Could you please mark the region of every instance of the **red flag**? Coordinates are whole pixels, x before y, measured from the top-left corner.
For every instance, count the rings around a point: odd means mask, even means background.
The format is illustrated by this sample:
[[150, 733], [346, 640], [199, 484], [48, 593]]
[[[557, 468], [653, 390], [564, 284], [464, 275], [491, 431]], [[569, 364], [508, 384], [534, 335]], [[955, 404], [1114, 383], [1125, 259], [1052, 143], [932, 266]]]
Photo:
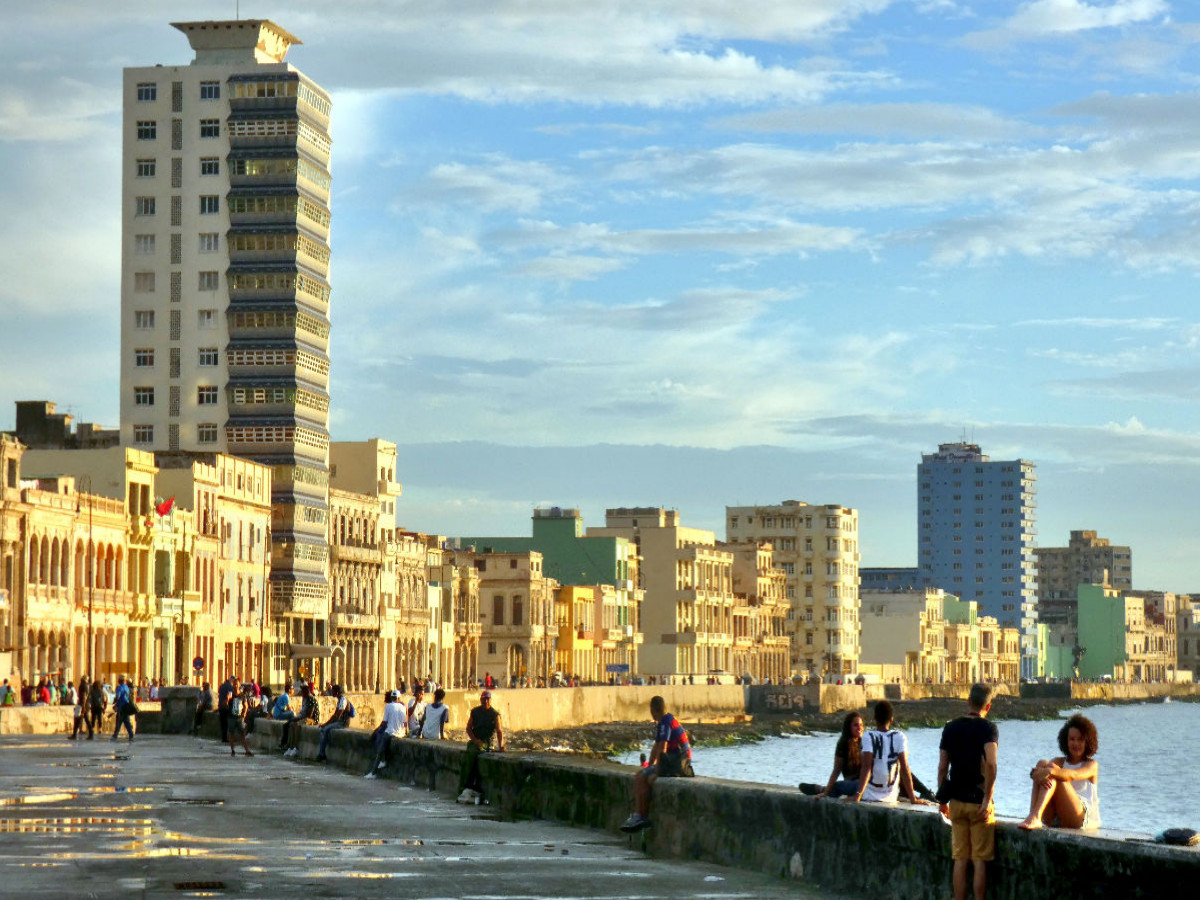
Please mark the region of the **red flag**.
[[171, 498], [157, 505], [156, 510], [158, 516], [162, 517], [167, 515], [171, 512], [175, 499], [174, 495]]

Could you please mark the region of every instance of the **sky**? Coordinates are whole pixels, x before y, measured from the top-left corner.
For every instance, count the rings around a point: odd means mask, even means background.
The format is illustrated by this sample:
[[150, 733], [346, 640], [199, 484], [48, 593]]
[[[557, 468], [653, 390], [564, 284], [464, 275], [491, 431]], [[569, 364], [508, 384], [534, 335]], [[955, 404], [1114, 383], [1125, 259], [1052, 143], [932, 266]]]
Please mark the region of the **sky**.
[[863, 566], [916, 565], [916, 464], [940, 443], [974, 440], [994, 459], [1028, 458], [1038, 466], [1038, 544], [1063, 547], [1071, 529], [1088, 529], [1133, 548], [1135, 588], [1200, 591], [1195, 549], [1200, 480], [1200, 316], [1195, 299], [1200, 260], [1200, 19], [1195, 5], [1163, 0], [984, 0], [799, 0], [742, 4], [712, 0], [486, 0], [103, 3], [57, 0], [0, 10], [0, 310], [0, 427], [18, 400], [48, 399], [87, 422], [118, 423], [121, 68], [190, 62], [193, 52], [169, 21], [269, 17], [301, 39], [287, 59], [333, 95], [332, 427], [337, 441], [380, 436], [399, 444], [400, 524], [430, 533], [526, 535], [534, 505], [576, 506], [596, 526], [609, 506], [666, 506], [723, 537], [724, 506], [796, 499], [858, 508]]

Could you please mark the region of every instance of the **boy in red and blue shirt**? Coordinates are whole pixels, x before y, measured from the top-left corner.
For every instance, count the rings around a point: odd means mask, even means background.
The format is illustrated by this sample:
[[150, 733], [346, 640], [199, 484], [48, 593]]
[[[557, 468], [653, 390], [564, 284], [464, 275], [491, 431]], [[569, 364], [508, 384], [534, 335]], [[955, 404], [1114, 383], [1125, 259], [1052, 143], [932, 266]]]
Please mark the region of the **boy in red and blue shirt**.
[[648, 808], [652, 785], [658, 777], [693, 777], [690, 742], [687, 733], [672, 714], [666, 712], [664, 698], [655, 695], [650, 702], [650, 714], [656, 723], [655, 740], [647, 766], [636, 773], [634, 781], [635, 811], [620, 828], [624, 831], [633, 832], [649, 827]]

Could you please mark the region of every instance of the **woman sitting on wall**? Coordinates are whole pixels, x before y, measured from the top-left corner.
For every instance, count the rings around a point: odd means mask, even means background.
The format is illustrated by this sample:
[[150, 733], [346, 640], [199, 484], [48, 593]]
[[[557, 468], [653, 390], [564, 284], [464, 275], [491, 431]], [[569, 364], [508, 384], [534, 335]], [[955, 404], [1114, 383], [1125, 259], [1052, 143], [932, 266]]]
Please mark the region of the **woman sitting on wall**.
[[861, 741], [864, 730], [864, 722], [859, 712], [851, 712], [845, 716], [840, 736], [835, 747], [834, 766], [827, 783], [823, 790], [817, 784], [802, 783], [798, 786], [802, 793], [818, 797], [855, 795], [858, 791], [861, 763]]
[[1077, 829], [1097, 828], [1100, 824], [1098, 793], [1098, 763], [1092, 758], [1098, 749], [1098, 731], [1087, 717], [1077, 714], [1070, 717], [1059, 731], [1058, 744], [1064, 755], [1049, 761], [1040, 759], [1030, 773], [1033, 784], [1029, 816], [1017, 826], [1028, 831], [1048, 825]]

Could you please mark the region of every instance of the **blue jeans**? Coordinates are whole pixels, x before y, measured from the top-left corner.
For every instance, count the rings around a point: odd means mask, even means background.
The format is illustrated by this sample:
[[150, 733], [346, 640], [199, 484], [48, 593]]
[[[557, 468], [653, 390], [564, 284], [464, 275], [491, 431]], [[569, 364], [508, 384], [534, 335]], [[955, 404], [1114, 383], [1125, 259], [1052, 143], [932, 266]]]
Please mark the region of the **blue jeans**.
[[860, 779], [839, 779], [833, 786], [830, 792], [831, 797], [837, 798], [854, 795], [858, 793], [859, 783]]
[[323, 726], [319, 729], [320, 733], [317, 758], [320, 759], [325, 758], [327, 745], [332, 731], [347, 727], [347, 722], [338, 720]]
[[126, 707], [124, 705], [116, 711], [116, 724], [112, 738], [115, 740], [118, 736], [123, 725], [127, 732], [130, 740], [132, 740], [134, 734], [131, 722], [131, 716], [125, 711]]

